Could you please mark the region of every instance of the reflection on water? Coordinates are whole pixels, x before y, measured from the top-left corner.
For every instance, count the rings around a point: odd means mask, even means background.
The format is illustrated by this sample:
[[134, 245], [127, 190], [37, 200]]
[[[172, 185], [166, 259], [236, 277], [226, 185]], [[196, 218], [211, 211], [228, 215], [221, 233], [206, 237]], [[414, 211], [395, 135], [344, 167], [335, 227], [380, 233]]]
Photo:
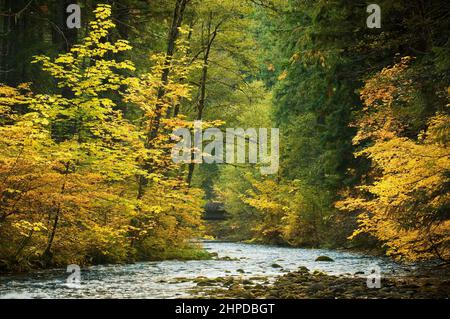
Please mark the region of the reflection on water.
[[[64, 269], [57, 269], [38, 271], [29, 274], [0, 277], [0, 297], [5, 298], [170, 298], [189, 297], [189, 290], [197, 285], [193, 281], [178, 279], [187, 278], [193, 279], [200, 276], [211, 278], [230, 276], [244, 277], [265, 276], [274, 277], [290, 270], [295, 270], [302, 265], [311, 270], [319, 270], [329, 274], [342, 275], [356, 275], [365, 276], [360, 272], [367, 272], [371, 264], [376, 263], [381, 267], [383, 276], [402, 275], [413, 268], [399, 265], [385, 258], [368, 256], [361, 254], [322, 249], [306, 249], [222, 242], [205, 242], [204, 246], [208, 251], [218, 253], [219, 259], [228, 256], [230, 260], [182, 261], [144, 262], [124, 265], [99, 265], [82, 269], [81, 274], [82, 279], [81, 288], [77, 289], [68, 287], [66, 283], [67, 274]], [[335, 262], [315, 262], [316, 257], [323, 255], [333, 258]]]

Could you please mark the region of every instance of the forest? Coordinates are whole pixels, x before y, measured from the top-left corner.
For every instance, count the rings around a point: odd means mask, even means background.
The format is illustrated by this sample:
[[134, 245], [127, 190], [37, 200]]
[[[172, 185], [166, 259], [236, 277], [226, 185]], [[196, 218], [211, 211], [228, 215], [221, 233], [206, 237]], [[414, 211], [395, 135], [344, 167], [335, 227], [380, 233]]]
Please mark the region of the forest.
[[[281, 246], [355, 250], [386, 256], [398, 262], [434, 262], [448, 266], [450, 255], [450, 4], [445, 0], [376, 0], [381, 10], [381, 28], [368, 28], [368, 2], [357, 0], [79, 0], [80, 20], [67, 9], [75, 0], [1, 0], [0, 13], [0, 272], [25, 272], [35, 269], [76, 265], [117, 264], [162, 260], [205, 260], [212, 255], [202, 248], [200, 238]], [[192, 129], [201, 120], [204, 128], [279, 128], [279, 170], [274, 174], [261, 174], [261, 163], [174, 163], [170, 153], [176, 142], [171, 133], [178, 128]], [[223, 221], [204, 220], [207, 203], [216, 203], [227, 213]], [[248, 149], [251, 140], [244, 136]], [[188, 150], [194, 158], [195, 149]]]

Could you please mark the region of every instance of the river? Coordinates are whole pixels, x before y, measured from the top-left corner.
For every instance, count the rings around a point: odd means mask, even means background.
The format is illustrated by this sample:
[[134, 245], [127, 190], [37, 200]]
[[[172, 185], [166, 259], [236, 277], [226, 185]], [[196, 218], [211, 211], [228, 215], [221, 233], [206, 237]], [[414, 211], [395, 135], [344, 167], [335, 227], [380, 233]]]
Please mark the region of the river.
[[[415, 266], [400, 265], [386, 258], [369, 256], [363, 254], [332, 250], [279, 247], [274, 246], [224, 242], [203, 242], [204, 248], [219, 255], [217, 260], [181, 261], [139, 262], [134, 264], [114, 265], [97, 265], [81, 269], [81, 284], [78, 288], [66, 285], [66, 279], [69, 275], [65, 269], [54, 269], [35, 271], [25, 274], [0, 276], [0, 298], [182, 298], [192, 296], [192, 290], [197, 284], [194, 280], [199, 277], [213, 278], [229, 276], [250, 278], [254, 279], [258, 277], [264, 282], [271, 281], [277, 276], [305, 265], [309, 270], [318, 270], [329, 274], [351, 276], [364, 276], [361, 272], [368, 272], [372, 264], [378, 264], [384, 276], [399, 276], [409, 274]], [[335, 262], [315, 262], [316, 256], [325, 255], [333, 258]]]

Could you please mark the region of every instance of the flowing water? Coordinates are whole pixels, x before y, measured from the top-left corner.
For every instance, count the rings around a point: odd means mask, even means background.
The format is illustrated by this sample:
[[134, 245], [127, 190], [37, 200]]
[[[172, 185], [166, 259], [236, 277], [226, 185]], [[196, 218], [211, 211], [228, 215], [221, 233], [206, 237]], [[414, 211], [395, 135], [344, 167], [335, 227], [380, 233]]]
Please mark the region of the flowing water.
[[[293, 248], [225, 242], [204, 242], [204, 247], [210, 252], [215, 252], [220, 256], [217, 260], [142, 262], [133, 264], [115, 265], [98, 265], [81, 269], [81, 284], [78, 288], [66, 284], [66, 280], [69, 274], [63, 269], [43, 270], [21, 275], [0, 276], [0, 298], [179, 298], [192, 296], [190, 291], [196, 286], [194, 279], [201, 276], [208, 278], [231, 276], [251, 278], [267, 276], [269, 281], [286, 272], [304, 266], [311, 270], [318, 270], [329, 274], [353, 276], [364, 276], [363, 272], [368, 273], [372, 265], [377, 264], [381, 269], [383, 276], [399, 276], [408, 274], [414, 270], [414, 266], [403, 266], [395, 263], [385, 258], [369, 256], [362, 254], [323, 249], [313, 249]], [[316, 256], [325, 255], [333, 258], [335, 262], [315, 262]]]

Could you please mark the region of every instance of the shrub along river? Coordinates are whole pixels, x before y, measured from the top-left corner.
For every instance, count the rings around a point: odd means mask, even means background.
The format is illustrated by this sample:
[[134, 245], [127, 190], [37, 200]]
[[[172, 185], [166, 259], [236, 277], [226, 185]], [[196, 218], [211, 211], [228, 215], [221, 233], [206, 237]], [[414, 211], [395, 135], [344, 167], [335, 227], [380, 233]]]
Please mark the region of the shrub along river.
[[[72, 287], [65, 282], [69, 275], [65, 269], [53, 269], [36, 271], [26, 274], [0, 276], [0, 297], [5, 298], [180, 298], [201, 296], [209, 290], [207, 281], [213, 281], [224, 277], [228, 280], [246, 280], [265, 285], [273, 283], [277, 277], [302, 266], [307, 267], [311, 272], [315, 270], [340, 277], [360, 277], [364, 278], [374, 264], [379, 266], [383, 277], [398, 277], [409, 275], [415, 271], [415, 265], [400, 265], [386, 258], [370, 256], [364, 254], [324, 249], [307, 249], [224, 242], [204, 242], [204, 247], [211, 253], [216, 253], [217, 257], [211, 260], [140, 262], [132, 264], [112, 265], [97, 265], [81, 269], [81, 283], [79, 287]], [[318, 256], [329, 256], [334, 262], [323, 262], [315, 261]]]

